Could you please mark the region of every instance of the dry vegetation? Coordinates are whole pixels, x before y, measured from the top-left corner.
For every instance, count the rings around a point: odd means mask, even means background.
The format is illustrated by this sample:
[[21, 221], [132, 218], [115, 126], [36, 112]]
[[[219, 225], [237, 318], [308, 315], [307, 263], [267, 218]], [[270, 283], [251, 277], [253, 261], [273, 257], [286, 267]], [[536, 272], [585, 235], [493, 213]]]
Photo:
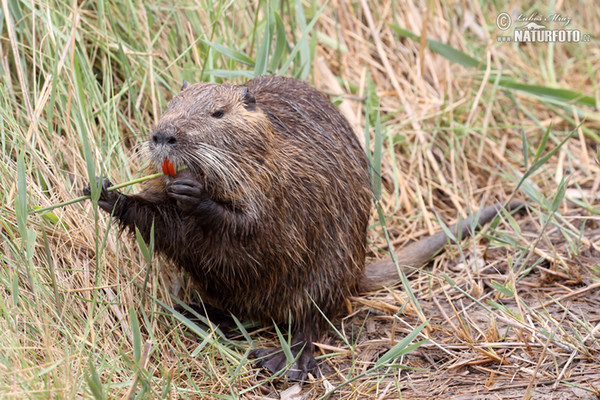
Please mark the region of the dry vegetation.
[[[597, 398], [600, 394], [600, 258], [598, 143], [600, 91], [600, 7], [590, 2], [563, 1], [531, 7], [514, 1], [512, 9], [501, 9], [491, 2], [332, 1], [322, 9], [314, 2], [173, 2], [149, 1], [79, 2], [3, 1], [0, 10], [0, 184], [0, 398], [318, 398], [326, 394], [340, 399], [427, 398]], [[383, 257], [390, 243], [400, 247], [478, 209], [483, 204], [515, 197], [532, 205], [524, 215], [503, 215], [479, 235], [449, 249], [423, 270], [405, 271], [408, 284], [349, 300], [347, 314], [318, 345], [322, 376], [300, 386], [270, 378], [247, 360], [250, 336], [257, 347], [278, 340], [272, 329], [245, 328], [249, 334], [231, 342], [202, 327], [185, 328], [186, 319], [170, 313], [174, 293], [186, 303], [194, 298], [192, 286], [160, 258], [152, 259], [135, 239], [126, 240], [89, 201], [59, 208], [43, 217], [28, 211], [77, 197], [90, 176], [104, 174], [121, 183], [145, 172], [139, 150], [145, 135], [183, 79], [191, 81], [229, 79], [236, 81], [266, 71], [304, 78], [332, 96], [363, 138], [368, 119], [368, 147], [381, 171], [380, 221], [375, 210], [369, 236], [372, 260]], [[501, 12], [559, 14], [573, 18], [568, 28], [592, 35], [590, 43], [497, 43], [496, 15]], [[460, 52], [446, 53], [434, 43], [410, 39], [403, 29], [450, 46]], [[393, 347], [412, 334], [414, 347]], [[469, 66], [464, 54], [474, 57], [477, 65]]]

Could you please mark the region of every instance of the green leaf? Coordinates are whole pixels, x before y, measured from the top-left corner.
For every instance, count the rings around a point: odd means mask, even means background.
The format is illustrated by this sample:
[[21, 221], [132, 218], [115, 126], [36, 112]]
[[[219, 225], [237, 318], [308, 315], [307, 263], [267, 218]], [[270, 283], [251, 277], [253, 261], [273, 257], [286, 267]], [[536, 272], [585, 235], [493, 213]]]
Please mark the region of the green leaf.
[[19, 152], [17, 156], [17, 195], [15, 207], [18, 229], [23, 242], [27, 240], [27, 231], [26, 226], [28, 213], [27, 198], [27, 186], [25, 170], [25, 165], [23, 153]]
[[528, 145], [529, 145], [524, 129], [521, 129], [522, 148], [523, 158], [523, 165], [527, 170], [529, 162], [528, 158], [529, 154], [529, 149]]
[[449, 276], [445, 274], [443, 274], [442, 277], [451, 287], [455, 288], [457, 286], [456, 281], [455, 281]]
[[30, 228], [27, 230], [26, 245], [26, 254], [29, 265], [31, 265], [31, 262], [33, 258], [36, 245], [37, 232], [36, 232], [34, 228]]
[[506, 296], [513, 298], [515, 294], [513, 289], [498, 282], [494, 280], [491, 280], [490, 284], [493, 288]]
[[12, 284], [12, 293], [13, 303], [15, 307], [19, 305], [20, 290], [19, 285], [19, 273], [16, 269], [14, 275], [13, 273]]
[[546, 87], [547, 86], [525, 84], [518, 82], [511, 78], [507, 77], [501, 77], [499, 85], [506, 88], [513, 89], [563, 103], [575, 103], [591, 107], [596, 109], [596, 101], [593, 97], [585, 95], [579, 92], [567, 89]]
[[256, 58], [255, 67], [254, 71], [256, 76], [264, 75], [267, 71], [267, 64], [271, 47], [273, 33], [274, 27], [273, 14], [271, 10], [270, 3], [268, 0], [266, 3], [266, 14], [264, 31], [262, 39], [259, 46]]
[[[399, 342], [393, 347], [384, 354], [375, 364], [375, 368], [379, 368], [385, 365], [390, 361], [406, 353], [409, 345], [417, 336], [424, 328], [430, 321], [425, 321], [406, 336]], [[420, 345], [427, 341], [422, 341], [419, 345]], [[410, 348], [414, 350], [415, 346]]]
[[78, 132], [83, 147], [84, 157], [86, 164], [91, 191], [92, 198], [96, 203], [100, 195], [100, 191], [101, 181], [94, 185], [96, 176], [94, 159], [92, 155], [91, 146], [89, 142], [87, 126], [84, 119], [88, 114], [86, 111], [85, 101], [87, 98], [81, 70], [80, 59], [79, 57], [74, 57], [73, 62], [73, 85], [77, 93], [77, 103], [79, 111], [76, 115], [77, 117]]
[[556, 190], [556, 192], [553, 198], [552, 197], [552, 202], [550, 211], [554, 212], [558, 211], [559, 208], [565, 196], [569, 180], [568, 177], [566, 180], [564, 176], [563, 176]]
[[542, 153], [545, 148], [551, 133], [551, 125], [552, 127], [551, 123], [547, 128], [542, 138], [542, 140], [536, 151], [534, 162], [535, 163], [540, 158]]
[[[472, 57], [457, 49], [441, 42], [430, 39], [427, 39], [427, 44], [430, 50], [453, 62], [457, 63], [465, 67], [485, 69], [485, 63]], [[398, 26], [391, 24], [390, 27], [402, 36], [410, 39], [416, 42], [420, 42], [420, 36]]]
[[550, 132], [550, 125], [547, 129], [537, 150], [533, 165], [524, 173], [521, 179], [514, 190], [517, 191], [524, 183], [528, 177], [532, 175], [535, 171], [545, 164], [547, 160], [551, 157], [573, 136], [577, 133], [578, 126], [567, 135], [558, 145], [551, 149], [548, 153], [541, 157], [541, 155], [546, 146]]
[[154, 220], [151, 226], [150, 237], [150, 243], [147, 245], [141, 233], [137, 227], [135, 229], [136, 239], [138, 246], [144, 257], [144, 258], [149, 265], [152, 263], [152, 259], [154, 244]]
[[[58, 225], [60, 222], [60, 224], [65, 231], [68, 231], [68, 228], [64, 221], [61, 221], [57, 215], [51, 212], [47, 212], [40, 215], [46, 221], [50, 223], [54, 226]], [[42, 209], [42, 207], [38, 206], [33, 206], [33, 209], [37, 211], [38, 210]]]
[[502, 311], [507, 314], [514, 317], [520, 321], [522, 320], [522, 318], [516, 314], [507, 307], [504, 305], [489, 299], [485, 302], [491, 306], [497, 309]]
[[281, 345], [281, 348], [286, 357], [286, 359], [288, 363], [289, 364], [293, 363], [294, 359], [293, 353], [291, 351], [291, 347], [290, 345], [284, 337], [277, 325], [278, 324], [274, 324], [274, 327], [276, 331], [279, 341]]
[[[310, 47], [309, 43], [308, 36], [302, 35], [300, 40], [296, 43], [299, 47], [299, 52], [300, 60], [299, 64], [300, 68], [299, 74], [296, 76], [301, 80], [305, 80], [308, 75], [310, 67]], [[307, 32], [306, 19], [304, 12], [304, 6], [302, 0], [295, 0], [295, 11], [296, 23], [299, 29], [300, 29], [304, 32]]]
[[226, 57], [233, 60], [249, 66], [254, 67], [255, 63], [251, 58], [244, 54], [238, 51], [229, 48], [223, 45], [205, 40], [202, 40], [203, 43], [209, 46], [216, 51]]
[[280, 65], [282, 59], [285, 51], [288, 44], [287, 40], [285, 27], [282, 20], [281, 16], [277, 12], [273, 11], [273, 17], [275, 21], [275, 38], [276, 38], [274, 50], [270, 62], [270, 71], [276, 71]]
[[[290, 53], [287, 59], [282, 66], [278, 72], [279, 75], [285, 75], [291, 64], [298, 53], [301, 49], [305, 52], [308, 47], [308, 36], [309, 32], [313, 29], [320, 15], [322, 14], [329, 2], [329, 0], [326, 0], [322, 6], [315, 14], [309, 24], [303, 30], [300, 38]], [[305, 60], [301, 57], [301, 61], [307, 62], [308, 67], [310, 66], [310, 62]], [[299, 0], [300, 4], [301, 6], [301, 1]]]
[[346, 45], [345, 45], [338, 40], [320, 31], [317, 31], [316, 34], [318, 41], [342, 53], [347, 53], [350, 51], [349, 50]]
[[141, 359], [141, 353], [142, 349], [140, 328], [136, 313], [133, 307], [129, 308], [130, 323], [132, 334], [133, 341], [134, 361], [138, 367]]
[[382, 169], [382, 163], [383, 141], [384, 136], [382, 130], [380, 108], [379, 99], [376, 93], [376, 88], [374, 83], [369, 76], [367, 85], [368, 91], [366, 110], [367, 110], [366, 114], [371, 114], [371, 109], [375, 115], [373, 154], [371, 158], [371, 180], [375, 197], [378, 201], [381, 197], [382, 183], [381, 173]]
[[85, 376], [86, 381], [95, 399], [102, 400], [107, 399], [103, 391], [103, 386], [98, 373], [95, 368], [93, 361], [89, 357], [88, 362], [88, 368], [89, 366], [88, 372]]

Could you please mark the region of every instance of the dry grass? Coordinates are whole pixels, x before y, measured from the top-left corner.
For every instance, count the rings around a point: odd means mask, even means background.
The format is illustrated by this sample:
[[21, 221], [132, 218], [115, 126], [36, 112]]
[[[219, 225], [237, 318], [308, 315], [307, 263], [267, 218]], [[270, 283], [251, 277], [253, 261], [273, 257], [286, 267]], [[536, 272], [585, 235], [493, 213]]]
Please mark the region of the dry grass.
[[[216, 42], [254, 60], [260, 56], [267, 4], [114, 2], [105, 5], [2, 1], [0, 16], [1, 163], [0, 228], [0, 397], [9, 398], [289, 398], [285, 388], [300, 389], [304, 398], [319, 398], [337, 386], [330, 398], [353, 399], [413, 398], [595, 398], [600, 396], [600, 260], [598, 135], [600, 94], [600, 7], [558, 0], [553, 11], [572, 18], [570, 26], [593, 36], [590, 43], [520, 44], [497, 43], [496, 15], [504, 10], [489, 2], [329, 2], [306, 38], [300, 33], [321, 7], [305, 1], [302, 14], [293, 2], [273, 5], [282, 19], [288, 43], [278, 67], [287, 60], [295, 43], [301, 44], [286, 74], [305, 78], [340, 102], [340, 107], [360, 133], [369, 117], [370, 151], [381, 155], [382, 187], [380, 202], [391, 244], [401, 246], [439, 229], [438, 217], [446, 223], [468, 216], [483, 204], [514, 197], [532, 205], [526, 215], [504, 216], [491, 228], [438, 256], [426, 269], [407, 272], [409, 285], [349, 299], [347, 316], [318, 344], [322, 377], [298, 387], [280, 380], [270, 381], [247, 360], [248, 342], [219, 340], [216, 332], [193, 328], [200, 340], [162, 305], [174, 305], [171, 295], [180, 284], [179, 299], [191, 301], [194, 289], [162, 259], [146, 259], [135, 240], [120, 239], [114, 227], [87, 202], [54, 210], [56, 218], [25, 214], [26, 205], [43, 207], [78, 196], [89, 177], [101, 172], [122, 183], [144, 170], [139, 144], [181, 82], [252, 73], [252, 69], [202, 41]], [[430, 50], [425, 43], [405, 38], [394, 25], [441, 42], [483, 61], [480, 68], [463, 66]], [[597, 107], [505, 87], [499, 75], [521, 83], [576, 91], [588, 96]], [[382, 355], [424, 322], [428, 322], [414, 341], [425, 340], [421, 345], [375, 370]], [[389, 244], [374, 210], [369, 261], [385, 256]], [[278, 340], [273, 332], [247, 328], [257, 345]], [[513, 12], [549, 14], [547, 6], [531, 7], [514, 3]], [[535, 157], [549, 154], [572, 131], [574, 136], [536, 169]], [[381, 125], [374, 123], [380, 109]]]

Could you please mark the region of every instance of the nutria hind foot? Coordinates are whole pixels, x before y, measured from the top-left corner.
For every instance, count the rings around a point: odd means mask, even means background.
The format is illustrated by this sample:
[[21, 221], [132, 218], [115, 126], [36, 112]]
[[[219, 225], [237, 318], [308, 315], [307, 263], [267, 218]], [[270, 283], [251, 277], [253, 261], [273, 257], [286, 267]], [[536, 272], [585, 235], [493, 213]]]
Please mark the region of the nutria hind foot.
[[[313, 351], [314, 347], [312, 341], [306, 339], [305, 334], [295, 334], [292, 339], [292, 344], [290, 347], [292, 357], [294, 361], [289, 367], [287, 374], [288, 378], [295, 381], [306, 381], [308, 377], [309, 372], [313, 373], [316, 369], [317, 363], [313, 355]], [[281, 347], [277, 348], [266, 348], [253, 350], [250, 355], [257, 359], [254, 364], [256, 367], [268, 369], [273, 375], [285, 370], [289, 363], [285, 353]]]
[[[232, 339], [240, 336], [240, 332], [236, 323], [230, 315], [214, 307], [207, 304], [190, 303], [185, 306], [179, 304], [174, 307], [175, 310], [194, 323], [203, 327], [209, 327], [208, 320], [212, 326], [218, 328], [224, 334], [227, 339]], [[202, 318], [198, 318], [199, 315]]]

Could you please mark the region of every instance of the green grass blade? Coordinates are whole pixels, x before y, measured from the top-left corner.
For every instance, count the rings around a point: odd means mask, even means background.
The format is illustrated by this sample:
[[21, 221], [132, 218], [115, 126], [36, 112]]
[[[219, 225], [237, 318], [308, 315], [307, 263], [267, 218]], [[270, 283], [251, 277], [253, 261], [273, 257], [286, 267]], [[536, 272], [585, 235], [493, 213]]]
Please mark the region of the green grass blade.
[[26, 240], [27, 236], [27, 227], [26, 229], [28, 212], [27, 199], [27, 187], [25, 165], [24, 156], [22, 152], [19, 152], [17, 158], [17, 200], [15, 205], [15, 209], [17, 220], [18, 230], [23, 240]]
[[286, 339], [279, 328], [277, 324], [274, 324], [274, 327], [281, 346], [281, 348], [286, 357], [288, 363], [290, 364], [294, 361], [294, 357], [292, 352], [291, 350], [291, 346]]
[[269, 0], [267, 0], [266, 5], [266, 10], [265, 23], [264, 30], [261, 42], [260, 42], [256, 58], [255, 66], [254, 70], [255, 76], [266, 75], [269, 56], [271, 49], [272, 38], [274, 29], [273, 13], [272, 13]]
[[281, 17], [277, 12], [273, 11], [273, 17], [275, 24], [275, 44], [273, 52], [271, 57], [269, 66], [271, 71], [275, 71], [279, 68], [288, 44], [286, 36], [286, 32], [285, 27], [283, 21]]
[[595, 98], [573, 90], [549, 87], [545, 86], [521, 83], [511, 78], [503, 76], [500, 79], [499, 85], [505, 88], [517, 90], [551, 100], [569, 104], [574, 103], [590, 107], [596, 109], [596, 102]]
[[[302, 35], [300, 40], [296, 43], [299, 47], [299, 70], [297, 73], [296, 77], [301, 80], [306, 80], [309, 72], [310, 64], [310, 46], [308, 36]], [[303, 32], [307, 32], [306, 18], [304, 12], [304, 6], [302, 0], [295, 0], [295, 11], [296, 23], [299, 29]]]
[[526, 136], [525, 131], [524, 129], [521, 129], [522, 150], [523, 158], [523, 164], [526, 170], [529, 166], [529, 158], [528, 160], [529, 154], [529, 143]]
[[499, 292], [503, 294], [508, 297], [512, 298], [515, 295], [514, 288], [510, 287], [509, 286], [508, 282], [504, 284], [502, 284], [492, 279], [490, 283], [490, 286]]
[[218, 43], [214, 43], [207, 40], [202, 40], [203, 43], [209, 46], [216, 51], [222, 55], [230, 59], [249, 66], [254, 67], [256, 62], [251, 58], [241, 52], [231, 49], [223, 45]]
[[[373, 96], [369, 95], [367, 99], [367, 110], [373, 109], [375, 114], [374, 137], [374, 143], [373, 154], [371, 158], [371, 178], [373, 194], [378, 201], [381, 197], [382, 189], [382, 164], [383, 142], [384, 136], [381, 123], [379, 100], [376, 95], [376, 90], [372, 81], [370, 81], [371, 83], [369, 91]], [[373, 97], [376, 104], [370, 104]]]
[[[281, 75], [285, 75], [290, 67], [296, 56], [301, 50], [307, 46], [309, 32], [311, 32], [319, 17], [322, 14], [329, 2], [329, 0], [327, 0], [315, 14], [309, 24], [303, 30], [300, 38], [288, 56], [287, 60], [285, 61], [283, 65], [277, 73]], [[310, 65], [310, 61], [306, 61], [306, 65]], [[303, 68], [303, 64], [299, 66], [299, 68]], [[301, 63], [303, 60], [301, 57]]]
[[106, 398], [104, 392], [102, 383], [99, 375], [95, 367], [94, 362], [90, 359], [88, 361], [88, 372], [85, 376], [86, 381], [93, 396], [97, 400], [105, 400]]
[[405, 353], [406, 349], [410, 344], [419, 334], [427, 325], [430, 321], [426, 321], [418, 326], [393, 347], [384, 354], [375, 364], [375, 368], [380, 368], [387, 364], [387, 363]]
[[[427, 39], [427, 44], [430, 50], [453, 62], [469, 68], [476, 68], [485, 69], [485, 65], [482, 61], [472, 57], [457, 49], [441, 42], [430, 39]], [[420, 36], [398, 26], [392, 24], [390, 27], [399, 34], [404, 37], [412, 40], [416, 42], [420, 42]]]
[[137, 317], [135, 309], [133, 307], [129, 307], [129, 315], [131, 332], [133, 340], [133, 347], [134, 361], [138, 367], [141, 359], [142, 347], [142, 342], [139, 321]]
[[550, 127], [548, 127], [542, 139], [542, 141], [536, 152], [536, 155], [533, 163], [529, 169], [524, 173], [521, 179], [516, 186], [515, 191], [517, 191], [523, 184], [528, 177], [529, 177], [543, 165], [572, 137], [577, 133], [577, 127], [573, 130], [556, 146], [543, 156], [541, 155], [546, 146], [550, 132]]

